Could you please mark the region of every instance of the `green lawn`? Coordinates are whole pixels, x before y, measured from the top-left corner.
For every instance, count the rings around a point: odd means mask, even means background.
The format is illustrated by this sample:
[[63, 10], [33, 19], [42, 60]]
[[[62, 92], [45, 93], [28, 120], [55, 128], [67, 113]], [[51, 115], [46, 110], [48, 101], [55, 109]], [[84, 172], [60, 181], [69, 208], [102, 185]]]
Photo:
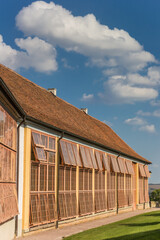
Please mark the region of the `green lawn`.
[[108, 239], [109, 240], [160, 240], [160, 211], [155, 211], [157, 212], [152, 212], [133, 217], [131, 218], [103, 226], [82, 232], [78, 234], [65, 238], [65, 240], [79, 240], [77, 239], [86, 240], [96, 240], [104, 240]]

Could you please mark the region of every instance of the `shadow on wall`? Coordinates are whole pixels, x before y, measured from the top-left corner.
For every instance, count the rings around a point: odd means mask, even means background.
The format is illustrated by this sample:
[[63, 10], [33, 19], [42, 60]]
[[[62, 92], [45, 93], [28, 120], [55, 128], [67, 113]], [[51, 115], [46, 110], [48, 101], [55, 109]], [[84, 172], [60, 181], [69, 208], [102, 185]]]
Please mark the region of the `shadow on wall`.
[[149, 231], [138, 233], [127, 235], [122, 236], [113, 238], [105, 238], [102, 240], [159, 240], [160, 238], [160, 230], [155, 230], [153, 231]]

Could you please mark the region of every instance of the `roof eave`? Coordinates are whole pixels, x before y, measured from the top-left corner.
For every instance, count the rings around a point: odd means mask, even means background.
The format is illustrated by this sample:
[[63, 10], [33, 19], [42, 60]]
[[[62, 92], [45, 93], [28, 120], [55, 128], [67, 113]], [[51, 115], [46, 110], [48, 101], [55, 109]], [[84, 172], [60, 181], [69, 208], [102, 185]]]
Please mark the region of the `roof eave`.
[[15, 108], [19, 113], [20, 115], [24, 117], [25, 115], [26, 117], [26, 114], [22, 107], [20, 106], [16, 99], [11, 92], [1, 77], [0, 78], [0, 85], [3, 89], [7, 95], [7, 97], [9, 97], [13, 104]]
[[55, 130], [61, 133], [63, 132], [63, 133], [68, 135], [74, 137], [78, 138], [84, 141], [87, 141], [89, 143], [94, 144], [98, 146], [106, 149], [117, 154], [118, 155], [119, 155], [130, 158], [134, 160], [149, 164], [151, 164], [153, 163], [147, 160], [146, 161], [129, 155], [122, 153], [124, 152], [118, 151], [116, 149], [108, 147], [105, 145], [99, 143], [95, 141], [92, 141], [88, 139], [81, 136], [75, 134], [66, 130], [62, 129], [59, 128], [52, 125], [36, 119], [30, 116], [27, 116], [26, 119], [37, 124], [39, 124], [45, 127], [49, 128], [53, 130]]
[[14, 105], [17, 111], [18, 110], [20, 114], [24, 119], [24, 117], [28, 120], [32, 121], [36, 123], [51, 129], [55, 130], [59, 132], [63, 132], [67, 134], [68, 135], [78, 138], [89, 143], [94, 144], [98, 146], [106, 149], [112, 152], [114, 152], [119, 155], [125, 156], [134, 160], [149, 164], [153, 163], [152, 162], [143, 160], [138, 158], [136, 158], [127, 154], [124, 154], [124, 153], [113, 148], [108, 147], [95, 141], [92, 141], [88, 139], [72, 133], [72, 132], [67, 131], [63, 129], [58, 128], [54, 126], [44, 122], [36, 119], [30, 116], [28, 116], [20, 105], [7, 86], [4, 82], [2, 78], [0, 76], [0, 84], [7, 94], [9, 98], [10, 98]]

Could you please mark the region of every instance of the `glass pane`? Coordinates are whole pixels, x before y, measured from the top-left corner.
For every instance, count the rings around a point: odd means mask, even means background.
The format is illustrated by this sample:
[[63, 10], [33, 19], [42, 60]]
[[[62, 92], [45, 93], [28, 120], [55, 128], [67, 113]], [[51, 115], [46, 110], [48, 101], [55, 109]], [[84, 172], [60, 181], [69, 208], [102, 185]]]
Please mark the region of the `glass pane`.
[[31, 169], [31, 191], [38, 191], [38, 165], [36, 164], [32, 164]]
[[55, 167], [53, 166], [48, 166], [48, 191], [54, 191], [55, 187]]
[[76, 168], [72, 168], [71, 173], [71, 190], [76, 190]]
[[39, 221], [39, 214], [40, 216], [39, 207], [39, 202], [38, 195], [31, 195], [31, 201], [30, 199], [31, 203], [30, 201], [31, 207], [31, 224], [38, 223]]
[[37, 159], [40, 160], [46, 160], [46, 156], [43, 148], [36, 147], [35, 149], [36, 151]]
[[42, 145], [46, 147], [44, 148], [48, 148], [48, 137], [45, 135], [41, 135]]
[[49, 137], [49, 149], [55, 150], [55, 139], [51, 137]]
[[39, 133], [32, 132], [32, 134], [34, 145], [43, 145], [41, 139], [41, 137]]
[[70, 176], [70, 172], [71, 168], [70, 167], [66, 167], [65, 172], [65, 190], [70, 190], [70, 179], [71, 181]]
[[55, 163], [55, 153], [53, 152], [47, 152], [47, 158], [50, 163]]
[[41, 220], [42, 222], [48, 220], [48, 216], [47, 205], [48, 205], [47, 196], [46, 194], [41, 194], [40, 197], [40, 203], [41, 213], [40, 217], [41, 215]]
[[55, 218], [55, 195], [53, 194], [48, 194], [48, 198], [49, 210], [50, 220], [56, 219]]
[[46, 191], [46, 190], [47, 186], [46, 188], [47, 180], [47, 166], [45, 165], [40, 165], [40, 191]]

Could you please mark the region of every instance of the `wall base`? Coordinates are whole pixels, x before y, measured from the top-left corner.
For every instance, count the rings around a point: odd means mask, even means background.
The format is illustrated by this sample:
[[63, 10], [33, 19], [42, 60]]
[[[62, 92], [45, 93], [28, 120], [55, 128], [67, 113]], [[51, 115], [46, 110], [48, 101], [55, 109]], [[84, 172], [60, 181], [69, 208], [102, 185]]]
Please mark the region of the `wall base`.
[[7, 240], [13, 240], [15, 236], [15, 220], [14, 218], [0, 225], [0, 239]]

